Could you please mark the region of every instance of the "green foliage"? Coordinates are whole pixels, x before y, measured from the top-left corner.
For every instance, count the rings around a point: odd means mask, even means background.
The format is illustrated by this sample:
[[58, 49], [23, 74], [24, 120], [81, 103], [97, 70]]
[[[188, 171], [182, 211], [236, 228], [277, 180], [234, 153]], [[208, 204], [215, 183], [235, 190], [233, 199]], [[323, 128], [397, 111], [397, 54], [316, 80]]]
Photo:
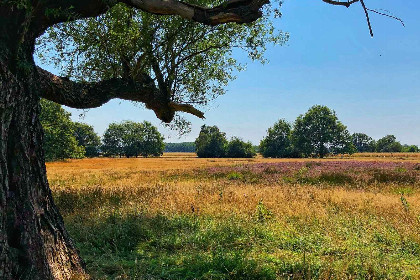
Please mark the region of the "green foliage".
[[140, 129], [139, 131], [142, 136], [138, 142], [139, 146], [138, 146], [140, 153], [143, 157], [152, 156], [162, 156], [164, 148], [163, 136], [159, 132], [156, 127], [149, 122], [146, 121], [140, 124]]
[[374, 152], [375, 150], [376, 143], [375, 142], [372, 138], [367, 135], [363, 133], [355, 133], [351, 135], [352, 141], [352, 142], [357, 152]]
[[47, 100], [41, 99], [41, 108], [40, 121], [44, 131], [43, 147], [45, 154], [45, 159], [48, 161], [70, 158], [82, 158], [85, 154], [85, 150], [83, 146], [79, 146], [75, 136], [75, 125], [70, 118], [71, 114], [67, 112], [58, 104]]
[[251, 142], [245, 142], [237, 137], [233, 137], [228, 143], [225, 133], [220, 131], [217, 126], [210, 126], [202, 125], [200, 133], [198, 137], [195, 141], [196, 152], [198, 157], [211, 158], [220, 158], [224, 157], [239, 158], [253, 158], [256, 154], [255, 150]]
[[250, 158], [255, 157], [256, 153], [251, 142], [245, 142], [240, 139], [241, 138], [233, 137], [229, 142], [227, 145], [226, 150], [226, 156], [232, 158]]
[[74, 135], [78, 143], [78, 145], [84, 147], [85, 151], [85, 156], [88, 157], [95, 157], [99, 155], [99, 150], [101, 143], [100, 138], [95, 132], [93, 127], [87, 124], [83, 123], [75, 122], [74, 125]]
[[196, 149], [195, 144], [194, 142], [183, 142], [181, 143], [165, 143], [165, 152], [191, 152], [191, 153], [195, 152]]
[[217, 126], [209, 126], [203, 125], [200, 132], [198, 137], [195, 141], [196, 151], [198, 157], [209, 158], [218, 158], [225, 157], [226, 153], [226, 147], [228, 143], [226, 139], [225, 133], [221, 132]]
[[115, 123], [111, 123], [108, 127], [103, 136], [103, 144], [101, 149], [105, 156], [120, 156], [120, 157], [124, 155], [123, 137], [124, 133], [123, 127], [119, 124]]
[[343, 153], [352, 153], [354, 150], [350, 135], [346, 127], [338, 119], [334, 111], [325, 106], [317, 105], [311, 107], [305, 115], [301, 115], [296, 119], [292, 135], [294, 145], [297, 151], [305, 156], [316, 156], [323, 157], [330, 153], [334, 154]]
[[417, 153], [420, 151], [419, 147], [416, 145], [403, 145], [402, 150], [402, 152]]
[[396, 137], [393, 135], [387, 135], [377, 141], [376, 146], [376, 152], [402, 152], [403, 148], [401, 144], [397, 141], [396, 142]]
[[256, 218], [258, 222], [265, 222], [265, 221], [270, 219], [273, 218], [274, 215], [273, 214], [267, 207], [263, 202], [264, 201], [260, 200], [256, 208]]
[[127, 157], [138, 156], [148, 157], [149, 156], [158, 156], [162, 155], [164, 147], [163, 138], [156, 128], [150, 123], [146, 121], [142, 123], [137, 123], [129, 121], [125, 121], [121, 123], [112, 123], [105, 132], [103, 138], [103, 144], [102, 149], [105, 155], [110, 156], [121, 156], [123, 155]]
[[[168, 16], [164, 17], [136, 10], [120, 4], [115, 6], [106, 13], [98, 17], [58, 24], [38, 40], [37, 55], [46, 63], [53, 64], [61, 70], [61, 74], [79, 81], [96, 81], [113, 78], [138, 79], [141, 75], [146, 74], [152, 77], [158, 90], [173, 101], [203, 105], [225, 92], [224, 87], [235, 77], [233, 72], [243, 70], [244, 66], [233, 58], [233, 49], [245, 50], [250, 59], [265, 62], [264, 53], [268, 44], [284, 44], [288, 39], [288, 34], [276, 31], [269, 17], [270, 11], [262, 18], [251, 24], [226, 24], [215, 26], [207, 26], [195, 23], [180, 17]], [[215, 3], [208, 0], [197, 0], [188, 3], [206, 5]]]
[[291, 125], [284, 120], [280, 120], [274, 124], [274, 126], [269, 128], [267, 132], [267, 136], [260, 142], [259, 151], [264, 157], [280, 158], [283, 157], [291, 157], [293, 154], [293, 150], [291, 140]]

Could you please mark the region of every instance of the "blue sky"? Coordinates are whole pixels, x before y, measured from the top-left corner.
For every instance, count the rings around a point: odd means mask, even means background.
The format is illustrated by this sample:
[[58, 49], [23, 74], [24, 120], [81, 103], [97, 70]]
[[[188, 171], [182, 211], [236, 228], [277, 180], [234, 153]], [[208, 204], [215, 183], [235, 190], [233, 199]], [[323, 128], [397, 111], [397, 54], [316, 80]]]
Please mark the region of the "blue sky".
[[80, 110], [71, 110], [73, 119], [93, 125], [98, 133], [102, 134], [110, 122], [126, 120], [140, 121], [147, 120], [158, 126], [168, 142], [192, 141], [197, 137], [201, 124], [216, 125], [230, 137], [237, 136], [257, 144], [264, 136], [268, 127], [281, 118], [293, 122], [298, 115], [304, 113], [314, 104], [326, 105], [335, 110], [339, 118], [348, 128], [350, 132], [363, 132], [376, 139], [392, 133], [403, 143], [420, 145], [420, 18], [417, 13], [420, 9], [420, 1], [365, 0], [366, 4], [371, 8], [388, 10], [405, 21], [405, 28], [399, 22], [382, 16], [371, 14], [371, 18], [375, 36], [371, 39], [361, 6], [356, 4], [349, 8], [329, 6], [320, 0], [285, 0], [282, 9], [283, 17], [276, 21], [276, 27], [290, 33], [290, 40], [286, 45], [269, 48], [266, 55], [270, 62], [264, 66], [258, 63], [248, 63], [247, 70], [237, 74], [237, 79], [228, 86], [226, 95], [220, 97], [205, 109], [207, 118], [203, 120], [187, 116], [188, 120], [192, 121], [192, 132], [181, 138], [161, 125], [152, 112], [128, 102], [117, 100], [112, 101], [100, 108], [88, 110], [83, 119], [79, 118]]

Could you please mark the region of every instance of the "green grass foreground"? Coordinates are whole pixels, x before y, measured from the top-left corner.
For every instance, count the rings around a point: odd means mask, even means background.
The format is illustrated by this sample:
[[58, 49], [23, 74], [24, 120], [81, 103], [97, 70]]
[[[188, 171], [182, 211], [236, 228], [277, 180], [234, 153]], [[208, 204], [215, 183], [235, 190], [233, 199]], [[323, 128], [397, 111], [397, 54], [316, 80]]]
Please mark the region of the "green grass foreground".
[[94, 279], [420, 279], [420, 236], [419, 165], [410, 163], [371, 163], [349, 162], [324, 163], [311, 163], [257, 164], [168, 171], [142, 171], [131, 168], [68, 173], [51, 172], [50, 179], [54, 195], [64, 217], [66, 225], [87, 265], [87, 270]]

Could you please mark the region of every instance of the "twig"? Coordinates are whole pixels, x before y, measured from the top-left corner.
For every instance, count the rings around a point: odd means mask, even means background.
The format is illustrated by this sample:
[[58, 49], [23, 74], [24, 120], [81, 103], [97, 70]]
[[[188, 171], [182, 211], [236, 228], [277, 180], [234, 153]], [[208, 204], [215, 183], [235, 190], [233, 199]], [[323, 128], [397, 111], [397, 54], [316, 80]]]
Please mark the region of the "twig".
[[364, 0], [360, 0], [360, 1], [365, 13], [368, 25], [371, 37], [373, 37], [374, 36], [370, 21], [368, 10], [365, 5]]
[[367, 12], [368, 11], [384, 16], [394, 19], [398, 21], [405, 27], [404, 21], [400, 18], [384, 13], [380, 12], [379, 11], [367, 8]]

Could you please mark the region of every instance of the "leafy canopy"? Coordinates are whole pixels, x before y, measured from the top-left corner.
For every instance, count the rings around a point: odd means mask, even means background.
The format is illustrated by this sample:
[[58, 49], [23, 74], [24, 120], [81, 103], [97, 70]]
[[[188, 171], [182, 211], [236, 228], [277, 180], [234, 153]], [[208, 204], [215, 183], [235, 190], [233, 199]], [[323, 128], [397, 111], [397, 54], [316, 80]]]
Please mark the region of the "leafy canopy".
[[352, 142], [358, 153], [359, 152], [374, 152], [376, 143], [375, 142], [372, 138], [367, 135], [363, 133], [355, 133], [351, 135], [352, 141]]
[[[270, 7], [265, 7], [268, 11], [265, 16], [253, 23], [239, 25], [234, 23], [215, 26], [205, 26], [177, 17], [153, 15], [118, 4], [103, 16], [56, 25], [38, 40], [37, 54], [45, 63], [52, 63], [66, 76], [78, 81], [99, 81], [104, 79], [119, 78], [136, 79], [145, 74], [149, 75], [161, 94], [166, 95], [171, 101], [204, 105], [218, 96], [225, 93], [224, 87], [234, 78], [235, 71], [243, 70], [245, 66], [234, 59], [234, 49], [240, 49], [246, 52], [251, 60], [265, 62], [264, 53], [268, 44], [284, 44], [288, 39], [288, 34], [276, 31], [270, 19]], [[195, 4], [215, 4], [205, 0], [198, 0]]]

